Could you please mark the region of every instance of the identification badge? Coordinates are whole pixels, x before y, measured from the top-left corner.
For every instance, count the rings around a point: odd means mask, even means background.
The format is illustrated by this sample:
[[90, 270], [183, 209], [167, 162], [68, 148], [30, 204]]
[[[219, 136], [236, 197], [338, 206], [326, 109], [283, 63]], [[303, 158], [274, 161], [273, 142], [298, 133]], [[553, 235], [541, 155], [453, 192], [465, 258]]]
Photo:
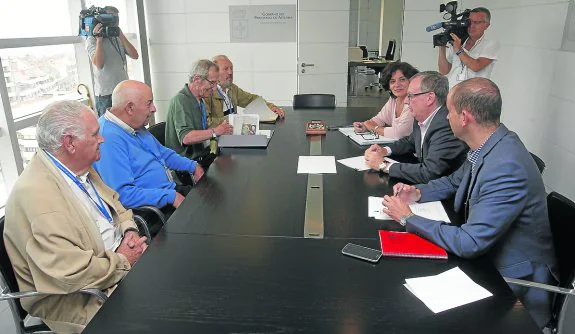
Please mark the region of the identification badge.
[[165, 166], [164, 167], [165, 171], [169, 181], [171, 182], [173, 181], [173, 177], [171, 173], [171, 170]]
[[457, 81], [462, 81], [466, 80], [466, 77], [467, 71], [465, 67], [465, 65], [462, 69], [462, 70], [457, 76]]

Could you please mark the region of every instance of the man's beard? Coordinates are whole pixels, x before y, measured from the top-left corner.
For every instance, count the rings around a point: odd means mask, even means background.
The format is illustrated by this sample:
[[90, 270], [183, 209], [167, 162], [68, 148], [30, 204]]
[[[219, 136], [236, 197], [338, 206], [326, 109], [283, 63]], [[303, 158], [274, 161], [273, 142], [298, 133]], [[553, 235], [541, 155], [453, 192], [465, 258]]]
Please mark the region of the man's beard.
[[226, 89], [231, 87], [233, 80], [233, 78], [231, 78], [231, 79], [224, 83], [220, 85], [221, 87]]

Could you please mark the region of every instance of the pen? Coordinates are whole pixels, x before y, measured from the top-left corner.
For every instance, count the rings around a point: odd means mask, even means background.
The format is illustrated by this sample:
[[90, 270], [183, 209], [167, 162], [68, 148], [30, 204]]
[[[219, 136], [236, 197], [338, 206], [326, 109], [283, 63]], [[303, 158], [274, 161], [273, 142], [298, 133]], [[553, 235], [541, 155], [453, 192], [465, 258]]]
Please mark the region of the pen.
[[395, 196], [399, 196], [400, 193], [403, 189], [404, 185], [402, 184], [396, 193]]

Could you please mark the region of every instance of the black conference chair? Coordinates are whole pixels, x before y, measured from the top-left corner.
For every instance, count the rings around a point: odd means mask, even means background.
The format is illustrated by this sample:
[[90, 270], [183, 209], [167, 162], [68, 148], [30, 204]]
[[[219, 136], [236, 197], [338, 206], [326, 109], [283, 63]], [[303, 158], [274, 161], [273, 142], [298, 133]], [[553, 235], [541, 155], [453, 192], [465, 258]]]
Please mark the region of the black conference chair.
[[575, 292], [575, 256], [573, 256], [573, 244], [572, 240], [575, 233], [575, 203], [556, 192], [551, 192], [547, 197], [548, 211], [550, 224], [556, 256], [559, 268], [559, 286], [554, 286], [517, 279], [508, 278], [504, 277], [506, 282], [516, 284], [522, 286], [541, 289], [555, 293], [555, 298], [553, 304], [553, 315], [552, 320], [549, 326], [553, 331], [553, 333], [564, 334], [575, 332]]
[[[20, 292], [17, 283], [16, 277], [9, 258], [7, 254], [3, 236], [4, 224], [4, 217], [0, 217], [0, 301], [6, 300], [12, 313], [18, 334], [39, 333], [52, 333], [48, 327], [39, 319], [31, 316], [22, 308], [19, 299], [22, 298], [39, 296], [48, 294], [35, 291]], [[108, 298], [106, 294], [100, 290], [96, 289], [83, 289], [75, 293], [88, 294], [97, 297], [104, 303]]]
[[162, 227], [166, 225], [167, 221], [166, 215], [159, 209], [157, 207], [147, 205], [131, 209], [134, 215], [134, 220], [139, 229], [142, 234], [146, 236], [148, 240], [148, 244], [151, 243], [152, 238], [160, 231]]
[[390, 40], [388, 44], [388, 46], [385, 57], [385, 60], [390, 61], [392, 61], [394, 58], [396, 47], [396, 41], [394, 40]]
[[160, 122], [149, 127], [149, 131], [164, 147], [165, 145], [165, 136], [166, 122]]
[[294, 95], [293, 102], [293, 108], [295, 109], [324, 108], [335, 109], [336, 105], [335, 95], [331, 94], [300, 94]]
[[532, 153], [530, 153], [538, 168], [541, 174], [542, 174], [546, 166], [545, 162], [540, 158], [536, 155]]

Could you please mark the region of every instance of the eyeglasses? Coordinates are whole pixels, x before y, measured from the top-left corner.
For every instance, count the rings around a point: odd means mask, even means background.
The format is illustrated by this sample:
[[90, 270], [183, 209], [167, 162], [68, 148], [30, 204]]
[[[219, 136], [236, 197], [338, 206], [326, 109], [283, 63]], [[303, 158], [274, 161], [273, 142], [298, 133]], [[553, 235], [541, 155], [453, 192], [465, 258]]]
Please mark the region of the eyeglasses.
[[408, 93], [407, 96], [408, 100], [410, 100], [414, 97], [425, 94], [430, 93], [432, 93], [432, 91], [423, 91], [425, 92], [413, 93]]
[[217, 85], [217, 80], [211, 81], [209, 79], [205, 78], [205, 79], [212, 87]]
[[379, 134], [378, 134], [374, 132], [365, 132], [363, 133], [359, 133], [360, 136], [365, 140], [372, 140], [379, 139]]
[[473, 20], [468, 21], [471, 23], [469, 24], [478, 25], [482, 23], [485, 23], [486, 22], [485, 20], [475, 21]]

